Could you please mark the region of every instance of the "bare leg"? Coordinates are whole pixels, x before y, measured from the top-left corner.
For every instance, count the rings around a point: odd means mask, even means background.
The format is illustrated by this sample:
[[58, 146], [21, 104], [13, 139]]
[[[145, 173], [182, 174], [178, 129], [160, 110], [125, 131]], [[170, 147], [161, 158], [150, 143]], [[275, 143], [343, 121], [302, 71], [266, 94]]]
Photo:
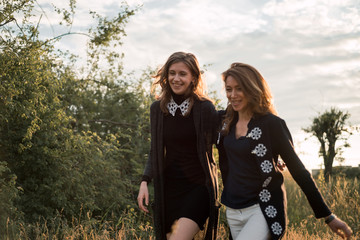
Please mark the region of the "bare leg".
[[188, 218], [181, 218], [174, 224], [172, 232], [167, 234], [167, 239], [170, 240], [192, 240], [193, 238], [200, 229], [196, 222]]

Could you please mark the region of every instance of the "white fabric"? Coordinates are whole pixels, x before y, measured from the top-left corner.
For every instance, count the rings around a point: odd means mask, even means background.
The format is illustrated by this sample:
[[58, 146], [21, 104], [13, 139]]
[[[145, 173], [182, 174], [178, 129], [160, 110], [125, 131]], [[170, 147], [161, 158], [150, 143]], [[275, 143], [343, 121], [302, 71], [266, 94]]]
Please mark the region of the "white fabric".
[[258, 203], [247, 208], [239, 209], [226, 208], [226, 215], [228, 223], [231, 233], [233, 240], [267, 240], [271, 239], [270, 232], [266, 221]]
[[187, 112], [190, 105], [190, 99], [188, 98], [185, 100], [179, 105], [175, 102], [173, 98], [172, 97], [170, 101], [167, 105], [168, 110], [171, 115], [174, 116], [175, 116], [176, 111], [179, 107], [181, 111], [181, 113], [184, 116]]

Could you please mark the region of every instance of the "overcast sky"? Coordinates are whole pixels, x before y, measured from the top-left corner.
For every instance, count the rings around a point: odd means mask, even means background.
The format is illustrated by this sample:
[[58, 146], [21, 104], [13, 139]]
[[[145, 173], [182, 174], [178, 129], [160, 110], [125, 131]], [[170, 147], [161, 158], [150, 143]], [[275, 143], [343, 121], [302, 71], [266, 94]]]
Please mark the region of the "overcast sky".
[[[224, 95], [220, 74], [234, 61], [250, 64], [259, 70], [270, 85], [279, 115], [285, 119], [292, 133], [304, 163], [310, 168], [315, 168], [322, 162], [317, 156], [318, 146], [315, 139], [305, 143], [301, 128], [311, 125], [311, 118], [333, 106], [351, 114], [350, 122], [354, 125], [360, 125], [360, 0], [220, 0], [134, 0], [127, 3], [132, 7], [143, 5], [130, 20], [125, 29], [127, 35], [121, 50], [125, 54], [124, 63], [125, 71], [141, 71], [148, 66], [155, 67], [163, 64], [171, 53], [178, 51], [192, 52], [196, 55], [201, 65], [208, 65], [205, 75], [209, 89], [218, 91], [220, 96]], [[85, 29], [91, 22], [88, 13], [90, 9], [112, 17], [120, 11], [121, 0], [77, 0], [77, 17], [74, 22], [73, 30]], [[348, 159], [344, 164], [354, 166], [360, 164], [360, 137], [358, 133], [351, 137], [352, 149], [345, 149], [344, 156]], [[85, 45], [86, 38], [82, 36], [72, 36], [60, 41], [59, 47], [67, 48], [80, 54]], [[40, 5], [46, 7], [47, 0], [39, 0]]]

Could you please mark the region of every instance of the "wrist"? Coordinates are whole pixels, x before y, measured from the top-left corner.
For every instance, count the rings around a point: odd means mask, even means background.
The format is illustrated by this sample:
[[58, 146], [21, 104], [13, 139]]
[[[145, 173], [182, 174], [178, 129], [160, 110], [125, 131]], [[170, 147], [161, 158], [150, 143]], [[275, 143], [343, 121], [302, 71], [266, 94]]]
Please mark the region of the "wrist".
[[151, 181], [151, 178], [149, 176], [145, 175], [143, 175], [141, 181], [141, 183], [144, 181], [148, 183], [152, 182]]
[[336, 218], [336, 215], [332, 214], [326, 217], [325, 218], [325, 223], [328, 224]]

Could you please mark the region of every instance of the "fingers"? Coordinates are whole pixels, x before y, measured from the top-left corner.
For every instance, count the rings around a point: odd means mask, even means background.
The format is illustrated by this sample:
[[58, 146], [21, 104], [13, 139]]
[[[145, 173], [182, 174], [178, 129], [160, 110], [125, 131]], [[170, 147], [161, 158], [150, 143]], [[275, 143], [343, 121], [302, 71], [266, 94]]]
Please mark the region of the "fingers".
[[346, 227], [345, 230], [342, 231], [346, 234], [345, 235], [346, 239], [350, 239], [353, 232], [352, 232], [351, 228], [347, 225], [345, 223]]
[[145, 203], [147, 207], [149, 203], [149, 194], [145, 194]]
[[343, 231], [342, 231], [339, 229], [334, 229], [336, 230], [332, 229], [334, 233], [335, 233], [341, 237], [343, 239], [345, 239], [345, 235], [344, 235]]
[[147, 213], [149, 213], [148, 209], [146, 209], [148, 208], [144, 206], [142, 202], [142, 199], [141, 202], [139, 204], [139, 208], [143, 211]]
[[345, 239], [345, 236], [342, 231], [338, 230], [337, 232], [336, 230], [336, 234], [337, 234], [343, 239]]
[[277, 166], [280, 171], [284, 171], [286, 167], [286, 165], [284, 161], [280, 160], [278, 160], [277, 165]]
[[352, 234], [352, 231], [350, 227], [344, 222], [338, 218], [335, 218], [333, 221], [328, 224], [332, 231], [339, 235], [340, 236], [344, 239], [350, 239]]
[[[149, 202], [149, 197], [147, 185], [142, 183], [140, 186], [140, 188], [137, 200], [138, 201], [138, 205], [141, 210], [147, 213], [149, 213], [149, 212], [146, 206], [148, 206]], [[145, 201], [145, 206], [144, 203], [144, 199]]]
[[[149, 212], [146, 206], [148, 205], [148, 195], [144, 194], [140, 194], [139, 192], [139, 195], [137, 199], [139, 208], [143, 211], [148, 213]], [[144, 198], [145, 200], [146, 207], [144, 204]]]
[[[145, 207], [143, 203], [144, 197], [145, 196], [139, 196], [137, 200], [138, 200], [138, 205], [141, 210], [148, 213], [149, 212], [146, 206]], [[145, 198], [145, 204], [148, 205], [148, 203], [146, 201], [146, 196]]]

